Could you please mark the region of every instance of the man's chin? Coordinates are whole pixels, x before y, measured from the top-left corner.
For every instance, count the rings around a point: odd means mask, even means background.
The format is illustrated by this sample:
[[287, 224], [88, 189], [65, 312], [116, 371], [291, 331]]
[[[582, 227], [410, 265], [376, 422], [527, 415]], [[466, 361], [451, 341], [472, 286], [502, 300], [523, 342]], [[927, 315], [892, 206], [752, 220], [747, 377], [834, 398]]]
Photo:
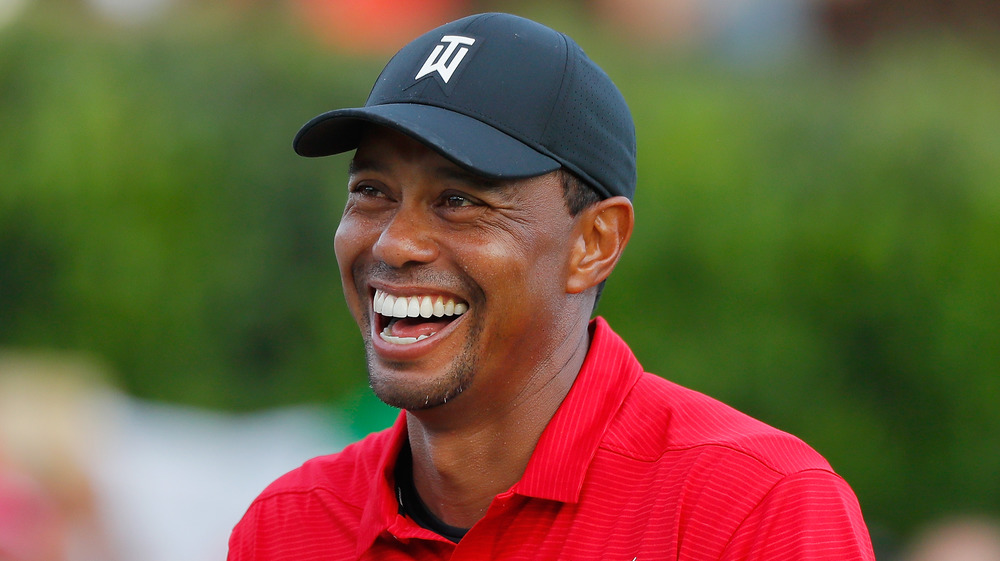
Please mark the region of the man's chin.
[[445, 392], [419, 392], [412, 389], [403, 389], [393, 386], [388, 386], [372, 382], [371, 386], [374, 393], [380, 400], [388, 406], [408, 411], [422, 411], [432, 409], [446, 404], [460, 396], [464, 389], [460, 387]]
[[462, 395], [471, 384], [473, 369], [469, 368], [454, 367], [446, 373], [433, 375], [416, 372], [412, 369], [400, 369], [374, 364], [369, 361], [369, 384], [374, 394], [382, 401], [389, 406], [409, 411], [421, 411], [441, 406], [453, 401]]

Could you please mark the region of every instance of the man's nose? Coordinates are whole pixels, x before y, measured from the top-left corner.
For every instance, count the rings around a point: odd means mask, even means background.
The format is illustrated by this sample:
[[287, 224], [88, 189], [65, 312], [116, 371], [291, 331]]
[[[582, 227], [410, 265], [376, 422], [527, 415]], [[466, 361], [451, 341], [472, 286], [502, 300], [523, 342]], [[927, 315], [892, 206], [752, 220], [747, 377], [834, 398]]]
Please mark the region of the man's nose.
[[374, 256], [392, 267], [400, 268], [413, 263], [428, 263], [437, 258], [438, 248], [432, 234], [432, 217], [427, 215], [427, 211], [414, 204], [405, 204], [400, 206], [386, 225], [373, 247]]

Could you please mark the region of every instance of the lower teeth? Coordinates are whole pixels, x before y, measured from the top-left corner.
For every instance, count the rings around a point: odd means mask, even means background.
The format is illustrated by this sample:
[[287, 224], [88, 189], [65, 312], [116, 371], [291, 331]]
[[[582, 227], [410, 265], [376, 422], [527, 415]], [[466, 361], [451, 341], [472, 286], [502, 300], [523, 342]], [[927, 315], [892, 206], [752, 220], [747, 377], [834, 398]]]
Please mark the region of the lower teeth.
[[394, 336], [389, 333], [389, 328], [387, 325], [380, 334], [380, 336], [384, 341], [395, 344], [406, 345], [421, 341], [437, 334], [436, 332], [429, 334], [424, 334], [417, 337], [400, 337]]

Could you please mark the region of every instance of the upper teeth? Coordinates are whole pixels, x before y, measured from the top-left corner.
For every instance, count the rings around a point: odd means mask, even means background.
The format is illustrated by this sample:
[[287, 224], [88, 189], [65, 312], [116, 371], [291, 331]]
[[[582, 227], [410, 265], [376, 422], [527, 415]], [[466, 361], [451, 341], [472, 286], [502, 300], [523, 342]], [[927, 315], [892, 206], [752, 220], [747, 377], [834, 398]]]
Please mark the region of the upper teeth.
[[452, 299], [445, 300], [443, 296], [396, 296], [377, 289], [373, 301], [374, 312], [386, 316], [399, 318], [412, 317], [421, 317], [425, 318], [450, 316], [464, 314], [468, 309], [468, 305], [462, 302], [457, 303]]

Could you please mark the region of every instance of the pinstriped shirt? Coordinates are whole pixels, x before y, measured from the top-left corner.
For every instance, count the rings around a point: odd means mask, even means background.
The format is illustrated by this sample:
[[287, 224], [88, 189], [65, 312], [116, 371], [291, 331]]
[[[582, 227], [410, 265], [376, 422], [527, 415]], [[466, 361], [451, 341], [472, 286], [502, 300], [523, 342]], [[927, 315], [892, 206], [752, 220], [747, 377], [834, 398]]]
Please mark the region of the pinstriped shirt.
[[796, 438], [753, 419], [713, 399], [644, 372], [631, 351], [600, 317], [591, 322], [591, 347], [574, 385], [543, 433], [520, 480], [511, 489], [496, 496], [484, 517], [456, 544], [421, 527], [399, 512], [393, 477], [394, 461], [406, 436], [405, 415], [392, 426], [334, 454], [313, 459], [273, 483], [252, 504], [230, 537], [229, 561], [277, 561], [446, 559], [459, 560], [744, 560], [791, 561], [820, 560], [874, 560], [869, 536], [855, 494], [818, 453]]

